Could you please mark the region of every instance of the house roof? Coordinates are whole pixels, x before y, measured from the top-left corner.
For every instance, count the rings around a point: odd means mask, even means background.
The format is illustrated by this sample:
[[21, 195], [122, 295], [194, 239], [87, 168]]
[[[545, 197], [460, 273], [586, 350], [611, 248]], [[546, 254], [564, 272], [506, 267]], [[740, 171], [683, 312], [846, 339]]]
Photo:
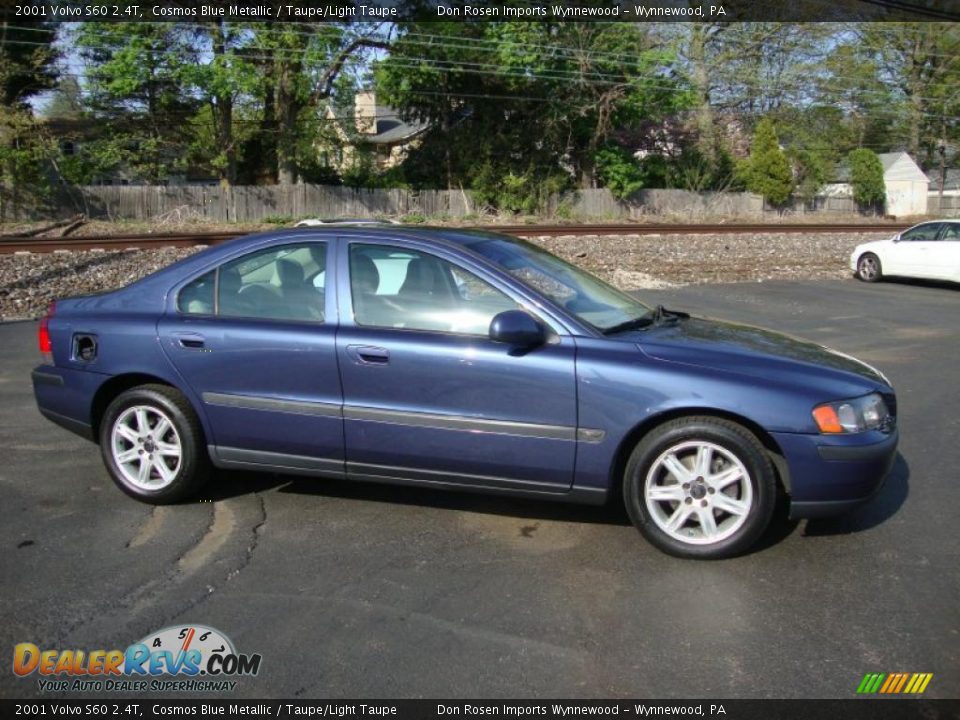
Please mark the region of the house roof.
[[[925, 174], [908, 153], [902, 152], [879, 153], [878, 157], [883, 168], [885, 181], [900, 181], [931, 182], [930, 178]], [[849, 166], [845, 161], [841, 161], [836, 168], [836, 177], [835, 182], [847, 183], [852, 179]]]
[[376, 108], [376, 133], [363, 138], [363, 141], [376, 144], [390, 144], [410, 139], [423, 131], [428, 127], [427, 123], [416, 121], [404, 121], [397, 110], [388, 106], [378, 106]]

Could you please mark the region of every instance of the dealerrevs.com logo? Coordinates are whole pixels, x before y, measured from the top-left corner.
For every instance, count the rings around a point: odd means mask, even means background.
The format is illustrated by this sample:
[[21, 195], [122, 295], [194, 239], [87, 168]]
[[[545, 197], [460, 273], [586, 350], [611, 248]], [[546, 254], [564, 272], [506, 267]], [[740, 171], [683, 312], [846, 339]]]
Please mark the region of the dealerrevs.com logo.
[[238, 683], [236, 677], [258, 675], [262, 658], [261, 654], [239, 654], [228, 637], [216, 629], [201, 625], [169, 626], [147, 636], [123, 650], [42, 649], [33, 643], [20, 643], [14, 647], [13, 672], [21, 678], [36, 677], [41, 692], [69, 691], [114, 691], [119, 692], [142, 691], [192, 691], [233, 691]]

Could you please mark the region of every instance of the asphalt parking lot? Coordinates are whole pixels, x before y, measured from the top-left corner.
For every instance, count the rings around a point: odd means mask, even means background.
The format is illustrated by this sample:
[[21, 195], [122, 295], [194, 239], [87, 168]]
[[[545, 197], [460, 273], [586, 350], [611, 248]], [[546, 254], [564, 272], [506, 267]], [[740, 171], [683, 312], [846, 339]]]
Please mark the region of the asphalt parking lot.
[[[902, 454], [880, 496], [847, 518], [778, 524], [754, 553], [732, 560], [708, 563], [673, 559], [646, 545], [619, 510], [241, 473], [221, 473], [205, 502], [157, 509], [137, 503], [115, 489], [102, 467], [96, 447], [48, 423], [35, 410], [28, 376], [37, 359], [34, 323], [0, 324], [0, 588], [0, 650], [9, 658], [16, 642], [63, 648], [121, 648], [166, 625], [194, 622], [220, 628], [243, 651], [263, 654], [260, 676], [242, 680], [233, 697], [851, 697], [866, 672], [933, 672], [928, 698], [960, 697], [960, 409], [960, 290], [946, 286], [832, 280], [699, 286], [644, 293], [647, 300], [672, 308], [757, 324], [807, 337], [870, 362], [888, 374], [899, 394]], [[0, 671], [0, 697], [37, 696], [37, 679], [15, 679], [8, 666]]]

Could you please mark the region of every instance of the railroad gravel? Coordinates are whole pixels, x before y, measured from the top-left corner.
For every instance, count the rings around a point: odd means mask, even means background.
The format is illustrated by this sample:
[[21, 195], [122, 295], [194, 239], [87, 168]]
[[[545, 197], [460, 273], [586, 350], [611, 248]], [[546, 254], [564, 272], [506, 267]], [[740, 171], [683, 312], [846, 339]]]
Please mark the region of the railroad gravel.
[[[535, 242], [570, 261], [593, 272], [624, 290], [655, 289], [688, 284], [797, 279], [849, 278], [848, 255], [857, 244], [887, 237], [889, 233], [802, 234], [772, 233], [741, 235], [684, 235], [568, 236], [533, 238]], [[157, 250], [87, 251], [34, 254], [0, 255], [0, 321], [41, 317], [49, 302], [59, 297], [100, 292], [120, 287], [192, 253], [199, 248], [166, 248]]]

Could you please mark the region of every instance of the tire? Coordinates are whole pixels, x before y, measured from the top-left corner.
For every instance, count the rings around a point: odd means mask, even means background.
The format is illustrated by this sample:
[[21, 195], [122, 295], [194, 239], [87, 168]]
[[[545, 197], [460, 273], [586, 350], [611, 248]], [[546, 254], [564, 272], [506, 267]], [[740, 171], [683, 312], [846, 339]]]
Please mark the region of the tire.
[[871, 283], [880, 281], [883, 277], [881, 261], [874, 253], [865, 253], [858, 258], [856, 275], [860, 280]]
[[716, 559], [734, 556], [750, 548], [769, 525], [776, 506], [777, 486], [775, 470], [764, 448], [754, 434], [739, 424], [710, 416], [692, 416], [667, 422], [651, 431], [638, 443], [627, 462], [623, 482], [624, 503], [633, 524], [650, 543], [668, 554], [683, 558]]
[[192, 407], [180, 392], [169, 386], [152, 384], [135, 387], [120, 394], [109, 405], [100, 424], [100, 446], [104, 464], [118, 487], [133, 498], [152, 504], [169, 504], [185, 499], [196, 493], [208, 478], [210, 466], [201, 425]]

